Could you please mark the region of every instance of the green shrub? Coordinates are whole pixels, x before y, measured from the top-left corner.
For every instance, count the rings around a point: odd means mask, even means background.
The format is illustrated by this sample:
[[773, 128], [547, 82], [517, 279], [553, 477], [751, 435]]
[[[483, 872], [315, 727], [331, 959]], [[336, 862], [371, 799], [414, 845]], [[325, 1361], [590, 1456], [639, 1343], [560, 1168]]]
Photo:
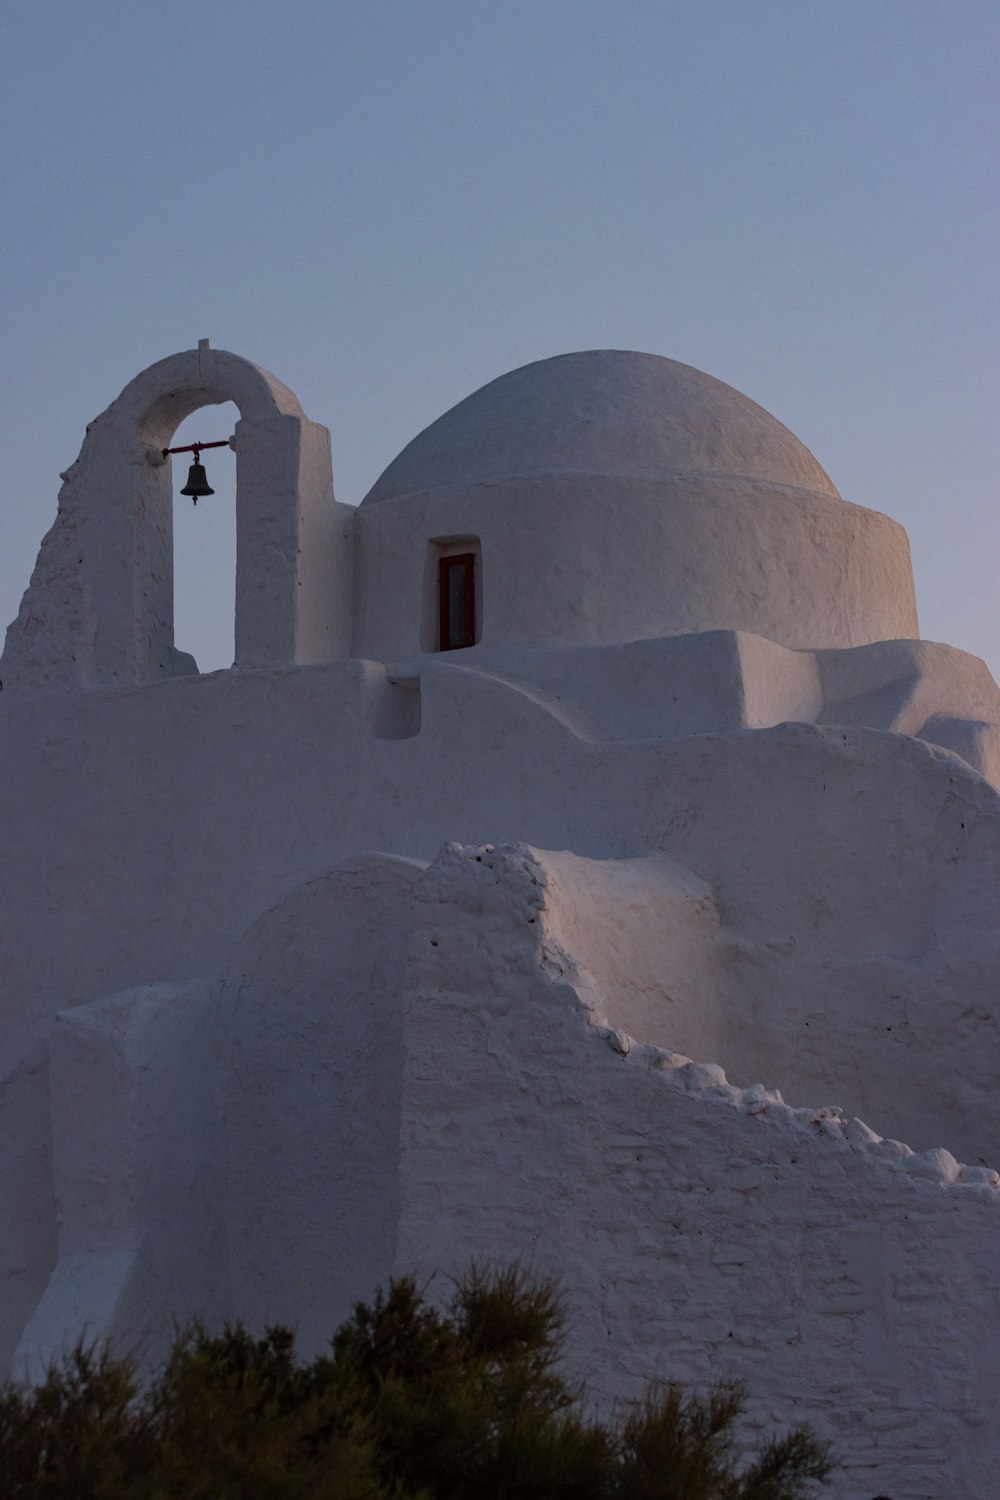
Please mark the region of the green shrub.
[[257, 1340], [237, 1325], [214, 1337], [197, 1324], [178, 1335], [163, 1371], [143, 1390], [131, 1361], [80, 1345], [34, 1389], [9, 1383], [0, 1390], [0, 1495], [5, 1500], [494, 1500], [803, 1500], [831, 1470], [827, 1449], [804, 1427], [765, 1445], [749, 1463], [739, 1464], [735, 1436], [744, 1401], [740, 1388], [720, 1385], [706, 1399], [669, 1386], [653, 1389], [609, 1423], [588, 1415], [583, 1394], [560, 1374], [564, 1319], [555, 1289], [514, 1269], [488, 1274], [474, 1268], [458, 1285], [448, 1310], [432, 1307], [411, 1278], [395, 1281], [337, 1331], [329, 1352], [303, 1364], [295, 1358], [293, 1333], [276, 1327]]

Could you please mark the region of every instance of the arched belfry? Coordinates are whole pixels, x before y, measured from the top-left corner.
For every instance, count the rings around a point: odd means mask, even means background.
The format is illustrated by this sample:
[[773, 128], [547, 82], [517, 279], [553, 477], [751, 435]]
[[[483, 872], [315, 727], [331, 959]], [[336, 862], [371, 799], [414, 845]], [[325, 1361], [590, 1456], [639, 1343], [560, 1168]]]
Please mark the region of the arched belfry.
[[45, 539], [18, 617], [8, 632], [3, 675], [7, 685], [39, 686], [61, 682], [106, 685], [141, 684], [197, 671], [192, 658], [174, 648], [173, 629], [172, 464], [163, 454], [179, 424], [199, 408], [232, 401], [240, 412], [233, 443], [237, 466], [237, 551], [235, 665], [242, 668], [272, 668], [325, 662], [347, 655], [350, 630], [350, 509], [334, 502], [329, 431], [307, 418], [293, 393], [268, 372], [236, 354], [212, 350], [204, 340], [199, 347], [156, 362], [130, 382], [111, 406], [90, 424], [78, 459], [63, 476], [57, 519]]

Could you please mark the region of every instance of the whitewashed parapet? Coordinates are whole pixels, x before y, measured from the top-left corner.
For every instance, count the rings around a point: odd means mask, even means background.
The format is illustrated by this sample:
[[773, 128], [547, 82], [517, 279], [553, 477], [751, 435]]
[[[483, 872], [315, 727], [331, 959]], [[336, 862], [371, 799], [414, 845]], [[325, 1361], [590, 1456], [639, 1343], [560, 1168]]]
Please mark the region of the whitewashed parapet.
[[[734, 1109], [755, 1121], [800, 1132], [859, 1153], [879, 1168], [962, 1189], [982, 1189], [999, 1203], [1000, 1173], [988, 1167], [962, 1164], [943, 1146], [917, 1152], [901, 1141], [881, 1136], [861, 1119], [847, 1117], [840, 1106], [794, 1107], [785, 1102], [780, 1091], [758, 1082], [744, 1089], [729, 1082], [724, 1067], [638, 1041], [622, 1028], [607, 1024], [601, 995], [576, 959], [541, 928], [539, 959], [549, 976], [572, 986], [596, 1038], [629, 1065], [658, 1074], [666, 1085], [718, 1106]], [[436, 902], [454, 900], [461, 893], [475, 902], [476, 885], [469, 886], [466, 873], [470, 862], [487, 867], [502, 890], [502, 906], [512, 923], [534, 925], [544, 911], [553, 880], [542, 856], [528, 845], [466, 847], [453, 842], [443, 846], [433, 868], [435, 879], [418, 887], [417, 900]], [[508, 941], [505, 950], [510, 959], [519, 946]]]
[[780, 1091], [757, 1083], [744, 1089], [730, 1083], [723, 1068], [717, 1064], [695, 1062], [683, 1055], [638, 1042], [621, 1029], [605, 1026], [594, 1020], [596, 1034], [628, 1064], [658, 1073], [667, 1085], [701, 1097], [704, 1101], [731, 1108], [753, 1119], [795, 1130], [860, 1152], [877, 1165], [892, 1172], [902, 1172], [949, 1187], [985, 1189], [989, 1197], [1000, 1200], [995, 1190], [1000, 1186], [1000, 1174], [989, 1167], [962, 1165], [946, 1148], [938, 1147], [916, 1152], [899, 1140], [882, 1137], [859, 1118], [846, 1118], [840, 1106], [793, 1107], [785, 1103]]

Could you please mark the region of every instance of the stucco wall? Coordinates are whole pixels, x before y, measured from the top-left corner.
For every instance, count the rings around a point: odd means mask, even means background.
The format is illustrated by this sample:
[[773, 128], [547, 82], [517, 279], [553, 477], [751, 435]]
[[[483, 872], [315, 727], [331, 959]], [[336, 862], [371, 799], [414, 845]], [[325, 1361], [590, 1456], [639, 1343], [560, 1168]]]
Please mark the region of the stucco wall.
[[[414, 884], [423, 866], [400, 859], [360, 855], [292, 892], [249, 929], [223, 970], [185, 984], [140, 987], [59, 1013], [52, 1032], [47, 1127], [55, 1170], [35, 1162], [36, 1177], [47, 1185], [58, 1230], [47, 1284], [26, 1325], [8, 1332], [16, 1372], [36, 1376], [78, 1336], [109, 1340], [149, 1366], [164, 1354], [177, 1319], [241, 1320], [254, 1329], [282, 1321], [296, 1328], [302, 1351], [317, 1352], [360, 1299], [391, 1276], [398, 1219], [399, 1123], [403, 1061], [402, 1010]], [[41, 1269], [38, 1245], [28, 1245], [36, 1277]]]
[[603, 1023], [603, 995], [590, 984], [549, 928], [561, 920], [561, 881], [544, 856], [521, 850], [447, 850], [418, 889], [406, 1021], [399, 1267], [436, 1275], [438, 1288], [471, 1258], [516, 1259], [566, 1288], [572, 1368], [600, 1399], [634, 1394], [644, 1379], [676, 1378], [702, 1387], [721, 1377], [745, 1378], [751, 1391], [751, 1431], [806, 1419], [833, 1440], [842, 1463], [831, 1492], [840, 1500], [866, 1500], [880, 1492], [905, 1500], [993, 1500], [998, 1452], [992, 1422], [1000, 1309], [995, 1270], [1000, 1203], [997, 1173], [961, 1167], [946, 1151], [915, 1154], [833, 1109], [790, 1110], [772, 1089], [731, 1089], [721, 1071], [643, 1046]]
[[216, 1019], [226, 1182], [215, 1210], [225, 1225], [228, 1242], [229, 1315], [257, 1328], [281, 1320], [297, 1328], [302, 1349], [319, 1352], [354, 1305], [391, 1275], [398, 1217], [399, 1116], [403, 1062], [402, 1003], [410, 925], [411, 893], [421, 866], [399, 859], [358, 857], [293, 893], [251, 929], [222, 980]]
[[[653, 969], [667, 918], [637, 958], [634, 990], [619, 986], [617, 1025], [640, 1024], [661, 1046], [704, 1045], [742, 1084], [764, 1075], [798, 1104], [822, 1094], [919, 1148], [943, 1144], [968, 1161], [999, 1159], [994, 1065], [999, 1046], [996, 997], [1000, 958], [1000, 803], [996, 793], [957, 758], [912, 738], [863, 729], [789, 727], [625, 744], [580, 740], [545, 696], [437, 660], [396, 686], [378, 668], [352, 664], [278, 673], [235, 672], [121, 691], [5, 697], [0, 713], [0, 817], [6, 856], [0, 863], [0, 958], [6, 978], [2, 1127], [12, 1146], [0, 1164], [4, 1195], [18, 1209], [0, 1225], [0, 1253], [13, 1274], [5, 1306], [12, 1341], [45, 1287], [55, 1248], [54, 1206], [44, 1167], [48, 1152], [46, 1056], [54, 1013], [139, 985], [187, 983], [228, 963], [250, 924], [297, 886], [364, 848], [428, 859], [443, 839], [501, 842], [521, 838], [599, 860], [664, 852], [713, 895], [719, 947], [701, 969], [679, 956], [704, 951], [709, 917], [663, 973], [662, 1021], [657, 1023]], [[595, 970], [611, 963], [620, 950], [608, 943], [592, 956]], [[677, 976], [684, 973], [683, 1032], [677, 1032]]]
[[[729, 996], [743, 996], [722, 1060], [740, 1076], [747, 1048], [760, 1036], [789, 1091], [810, 1090], [820, 1078], [848, 1093], [843, 1101], [860, 1114], [868, 1108], [869, 1077], [892, 1079], [879, 1093], [880, 1107], [899, 1112], [891, 1127], [915, 1139], [937, 1124], [938, 1100], [963, 1154], [990, 1154], [981, 1122], [991, 1119], [1000, 803], [995, 792], [956, 758], [915, 739], [871, 730], [803, 726], [616, 744], [579, 740], [544, 697], [437, 661], [421, 666], [419, 686], [395, 686], [353, 664], [285, 673], [225, 673], [133, 690], [5, 701], [0, 718], [0, 805], [7, 857], [0, 865], [0, 891], [7, 914], [0, 945], [7, 985], [4, 1075], [28, 1068], [55, 1011], [139, 984], [177, 982], [228, 960], [246, 927], [296, 885], [365, 848], [426, 859], [443, 839], [504, 841], [519, 837], [601, 859], [664, 851], [712, 888], [719, 909]], [[419, 703], [419, 733], [384, 738], [370, 729], [372, 682], [379, 693]], [[42, 940], [57, 922], [60, 942]]]
[[425, 492], [360, 508], [353, 654], [388, 661], [418, 653], [426, 547], [436, 539], [473, 534], [482, 545], [482, 645], [529, 647], [626, 641], [695, 630], [741, 629], [791, 647], [847, 647], [918, 633], [906, 532], [886, 517], [831, 497], [736, 477], [675, 476], [670, 479], [582, 474], [519, 478]]
[[[356, 858], [292, 893], [254, 925], [214, 979], [133, 990], [61, 1014], [51, 1047], [53, 1148], [60, 1225], [58, 1265], [20, 1342], [17, 1369], [35, 1372], [83, 1328], [154, 1359], [175, 1316], [295, 1322], [308, 1350], [394, 1270], [425, 1273], [444, 1296], [450, 1275], [469, 1262], [516, 1260], [563, 1283], [571, 1319], [570, 1366], [600, 1402], [634, 1394], [646, 1379], [746, 1378], [752, 1394], [749, 1432], [807, 1419], [833, 1439], [844, 1466], [832, 1493], [840, 1500], [866, 1500], [878, 1490], [906, 1500], [988, 1500], [997, 1453], [990, 1425], [1000, 1302], [995, 1272], [1000, 1175], [938, 1147], [916, 1152], [849, 1116], [828, 1093], [797, 1109], [785, 1105], [771, 1078], [735, 1087], [710, 1053], [690, 1057], [629, 1034], [616, 1020], [650, 1000], [635, 984], [644, 964], [693, 962], [712, 908], [705, 889], [661, 855], [616, 863], [531, 849], [446, 846], [431, 865], [374, 857]], [[601, 981], [566, 943], [588, 937], [595, 952], [612, 929], [646, 947], [632, 964], [610, 951]], [[649, 941], [650, 919], [674, 906], [673, 942]]]

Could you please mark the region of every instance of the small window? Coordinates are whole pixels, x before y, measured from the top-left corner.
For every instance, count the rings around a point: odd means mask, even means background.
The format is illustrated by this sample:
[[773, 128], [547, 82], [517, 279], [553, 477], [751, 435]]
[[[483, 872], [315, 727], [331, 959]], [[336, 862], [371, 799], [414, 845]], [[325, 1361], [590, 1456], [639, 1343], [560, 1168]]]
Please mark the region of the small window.
[[443, 651], [473, 646], [476, 639], [475, 596], [475, 554], [470, 552], [440, 558], [438, 583], [439, 599], [439, 649]]

